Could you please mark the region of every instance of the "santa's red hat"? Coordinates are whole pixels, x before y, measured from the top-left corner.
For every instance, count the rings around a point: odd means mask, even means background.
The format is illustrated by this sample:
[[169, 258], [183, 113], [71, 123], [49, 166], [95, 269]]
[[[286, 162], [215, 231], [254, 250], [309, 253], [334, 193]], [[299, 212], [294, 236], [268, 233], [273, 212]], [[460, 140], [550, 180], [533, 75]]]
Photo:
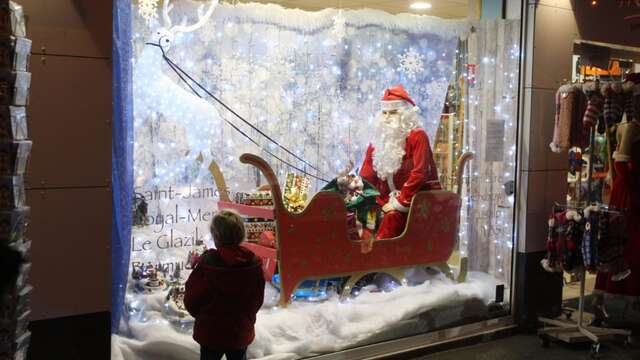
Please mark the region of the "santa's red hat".
[[395, 110], [399, 110], [407, 107], [408, 104], [412, 105], [412, 108], [416, 106], [414, 102], [409, 95], [402, 85], [399, 85], [386, 89], [383, 96], [381, 100], [381, 107], [383, 111]]

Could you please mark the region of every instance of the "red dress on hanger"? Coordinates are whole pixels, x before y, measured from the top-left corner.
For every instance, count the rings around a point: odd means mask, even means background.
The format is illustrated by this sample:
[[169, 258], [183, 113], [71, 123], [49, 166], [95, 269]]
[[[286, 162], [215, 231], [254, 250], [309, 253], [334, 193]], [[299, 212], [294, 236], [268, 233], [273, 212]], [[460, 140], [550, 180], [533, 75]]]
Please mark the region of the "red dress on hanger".
[[[610, 273], [598, 273], [595, 288], [613, 294], [633, 296], [640, 296], [640, 141], [636, 141], [632, 144], [628, 161], [615, 161], [616, 176], [613, 184], [609, 207], [620, 209], [626, 209], [625, 217], [626, 227], [628, 231], [628, 237], [624, 253], [625, 262], [631, 270], [631, 274], [626, 278], [620, 281], [612, 281]], [[627, 126], [640, 126], [636, 123]]]

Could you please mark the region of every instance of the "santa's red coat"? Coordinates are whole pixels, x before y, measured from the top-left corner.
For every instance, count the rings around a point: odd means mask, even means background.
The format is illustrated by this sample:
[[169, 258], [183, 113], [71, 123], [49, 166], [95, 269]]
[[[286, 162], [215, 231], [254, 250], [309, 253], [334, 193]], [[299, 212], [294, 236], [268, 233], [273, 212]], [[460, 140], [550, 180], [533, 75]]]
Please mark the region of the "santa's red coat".
[[[440, 190], [441, 186], [438, 178], [438, 174], [427, 134], [422, 128], [417, 128], [410, 131], [405, 144], [405, 151], [400, 168], [393, 174], [393, 185], [399, 193], [396, 198], [398, 207], [401, 211], [396, 210], [386, 213], [375, 238], [380, 239], [397, 237], [403, 232], [406, 222], [407, 214], [412, 198], [418, 191], [427, 190]], [[381, 207], [390, 200], [390, 195], [393, 190], [387, 180], [380, 179], [373, 165], [373, 157], [375, 150], [370, 143], [366, 152], [364, 162], [360, 170], [360, 175], [378, 189], [380, 195], [376, 200]]]

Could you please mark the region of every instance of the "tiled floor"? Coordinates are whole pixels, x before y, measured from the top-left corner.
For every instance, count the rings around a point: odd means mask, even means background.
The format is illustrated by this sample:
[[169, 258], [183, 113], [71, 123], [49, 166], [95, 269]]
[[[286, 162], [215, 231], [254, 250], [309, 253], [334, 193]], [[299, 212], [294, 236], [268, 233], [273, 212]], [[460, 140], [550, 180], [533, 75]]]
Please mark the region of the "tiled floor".
[[[430, 355], [416, 359], [430, 360], [434, 359], [441, 360], [535, 360], [584, 360], [590, 358], [590, 344], [578, 344], [570, 345], [562, 343], [553, 343], [547, 348], [543, 348], [536, 335], [516, 335], [501, 339], [468, 347]], [[640, 346], [633, 343], [630, 347], [626, 348], [619, 343], [604, 344], [600, 351], [600, 360], [633, 360], [640, 359]]]

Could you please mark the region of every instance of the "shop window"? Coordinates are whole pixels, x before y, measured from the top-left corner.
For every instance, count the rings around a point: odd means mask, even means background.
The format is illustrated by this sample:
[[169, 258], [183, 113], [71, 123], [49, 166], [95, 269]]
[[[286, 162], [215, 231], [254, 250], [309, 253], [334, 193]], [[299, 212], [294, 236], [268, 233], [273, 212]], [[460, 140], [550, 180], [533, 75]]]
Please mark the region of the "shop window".
[[[134, 201], [129, 270], [121, 333], [114, 345], [124, 352], [145, 351], [159, 342], [174, 341], [197, 351], [197, 344], [191, 338], [194, 319], [187, 313], [183, 301], [186, 280], [202, 251], [215, 246], [208, 226], [220, 208], [233, 208], [244, 217], [248, 236], [244, 246], [261, 256], [267, 280], [264, 303], [257, 316], [255, 340], [248, 350], [251, 358], [285, 355], [297, 358], [334, 352], [510, 315], [515, 197], [517, 105], [520, 51], [520, 22], [516, 20], [475, 23], [429, 17], [411, 17], [367, 10], [328, 10], [308, 12], [258, 4], [224, 4], [211, 8], [204, 2], [200, 11], [189, 1], [173, 1], [171, 10], [154, 1], [141, 1], [133, 7], [133, 49]], [[369, 143], [374, 142], [384, 90], [401, 84], [420, 110], [418, 125], [428, 137], [441, 189], [416, 194], [404, 233], [397, 239], [370, 240], [362, 236], [370, 218], [348, 213], [339, 198], [320, 191], [337, 177], [360, 173]], [[124, 336], [144, 341], [141, 346], [130, 347]]]

